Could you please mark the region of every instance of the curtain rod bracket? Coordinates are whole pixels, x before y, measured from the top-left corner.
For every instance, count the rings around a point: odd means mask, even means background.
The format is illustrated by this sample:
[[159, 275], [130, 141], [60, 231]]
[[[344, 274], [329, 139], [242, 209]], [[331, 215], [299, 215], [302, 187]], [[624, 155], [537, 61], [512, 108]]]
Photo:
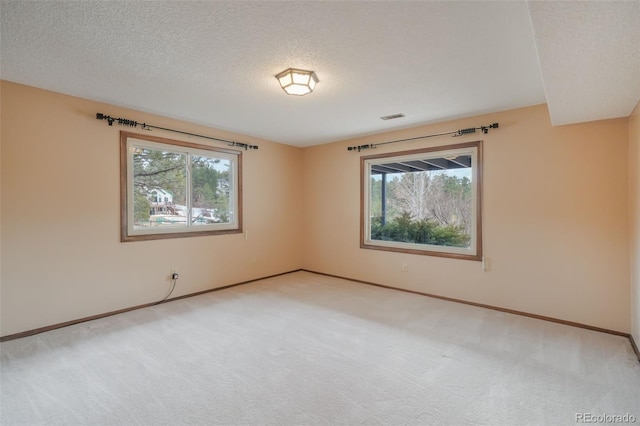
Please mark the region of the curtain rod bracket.
[[371, 149], [375, 148], [375, 145], [371, 144], [369, 144], [365, 145], [353, 146], [346, 148], [350, 151], [352, 150], [356, 150], [359, 152], [364, 149]]

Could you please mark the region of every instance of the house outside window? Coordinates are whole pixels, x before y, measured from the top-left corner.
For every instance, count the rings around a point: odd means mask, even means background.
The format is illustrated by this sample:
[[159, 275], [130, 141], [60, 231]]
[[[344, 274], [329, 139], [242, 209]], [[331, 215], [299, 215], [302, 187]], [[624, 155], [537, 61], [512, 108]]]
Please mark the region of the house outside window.
[[121, 132], [121, 241], [129, 241], [236, 233], [242, 232], [241, 187], [241, 152], [174, 140], [125, 132]]

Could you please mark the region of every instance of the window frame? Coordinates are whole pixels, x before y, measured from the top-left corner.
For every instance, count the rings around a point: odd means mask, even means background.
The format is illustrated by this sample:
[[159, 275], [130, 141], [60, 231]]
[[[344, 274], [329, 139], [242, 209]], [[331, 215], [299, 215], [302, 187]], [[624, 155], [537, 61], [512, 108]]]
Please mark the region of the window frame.
[[[242, 152], [240, 151], [188, 142], [161, 137], [121, 131], [120, 136], [120, 194], [121, 242], [141, 241], [216, 235], [243, 233], [242, 220], [243, 215], [242, 200]], [[133, 157], [132, 145], [155, 149], [164, 149], [175, 152], [184, 152], [189, 159], [191, 155], [207, 156], [228, 159], [234, 162], [231, 186], [233, 190], [233, 196], [229, 198], [233, 209], [233, 222], [222, 224], [212, 224], [159, 229], [133, 230], [133, 169], [132, 165]], [[187, 180], [187, 210], [190, 210], [191, 176]], [[187, 160], [187, 170], [191, 169]]]
[[[360, 165], [360, 248], [431, 256], [478, 261], [482, 261], [483, 255], [482, 230], [482, 140], [464, 143], [439, 146], [403, 151], [361, 156]], [[425, 158], [436, 158], [444, 156], [453, 152], [472, 152], [472, 221], [473, 219], [470, 249], [444, 246], [377, 240], [371, 240], [370, 189], [371, 175], [371, 165], [388, 163], [392, 161], [397, 162], [412, 156], [421, 156]]]

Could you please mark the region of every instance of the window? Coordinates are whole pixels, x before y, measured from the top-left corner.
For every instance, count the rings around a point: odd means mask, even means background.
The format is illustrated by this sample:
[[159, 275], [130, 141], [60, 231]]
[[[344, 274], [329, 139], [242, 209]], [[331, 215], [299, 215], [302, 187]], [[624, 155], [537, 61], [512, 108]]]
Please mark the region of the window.
[[234, 233], [242, 233], [241, 188], [241, 152], [185, 142], [125, 132], [121, 132], [121, 241], [130, 241]]
[[474, 260], [482, 260], [481, 221], [481, 186], [482, 148], [481, 141], [395, 153], [366, 156], [361, 158], [361, 247], [364, 248]]

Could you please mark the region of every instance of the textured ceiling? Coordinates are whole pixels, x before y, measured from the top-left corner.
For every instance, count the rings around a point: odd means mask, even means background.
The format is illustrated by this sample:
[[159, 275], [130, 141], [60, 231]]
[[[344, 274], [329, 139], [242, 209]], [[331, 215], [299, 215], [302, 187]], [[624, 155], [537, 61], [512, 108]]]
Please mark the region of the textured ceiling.
[[541, 71], [544, 81], [546, 96], [553, 124], [558, 125], [628, 116], [640, 99], [640, 1], [610, 2], [581, 1], [569, 2], [554, 2], [536, 1], [529, 4]]
[[[384, 131], [548, 102], [554, 125], [629, 115], [640, 98], [640, 9], [638, 1], [594, 3], [576, 2], [387, 2], [173, 1], [169, 2], [37, 1], [0, 1], [0, 75], [2, 79], [298, 146], [307, 146]], [[314, 93], [301, 97], [286, 96], [273, 76], [289, 66], [315, 70], [320, 80]], [[397, 113], [406, 114], [402, 119], [383, 121], [379, 117]]]

